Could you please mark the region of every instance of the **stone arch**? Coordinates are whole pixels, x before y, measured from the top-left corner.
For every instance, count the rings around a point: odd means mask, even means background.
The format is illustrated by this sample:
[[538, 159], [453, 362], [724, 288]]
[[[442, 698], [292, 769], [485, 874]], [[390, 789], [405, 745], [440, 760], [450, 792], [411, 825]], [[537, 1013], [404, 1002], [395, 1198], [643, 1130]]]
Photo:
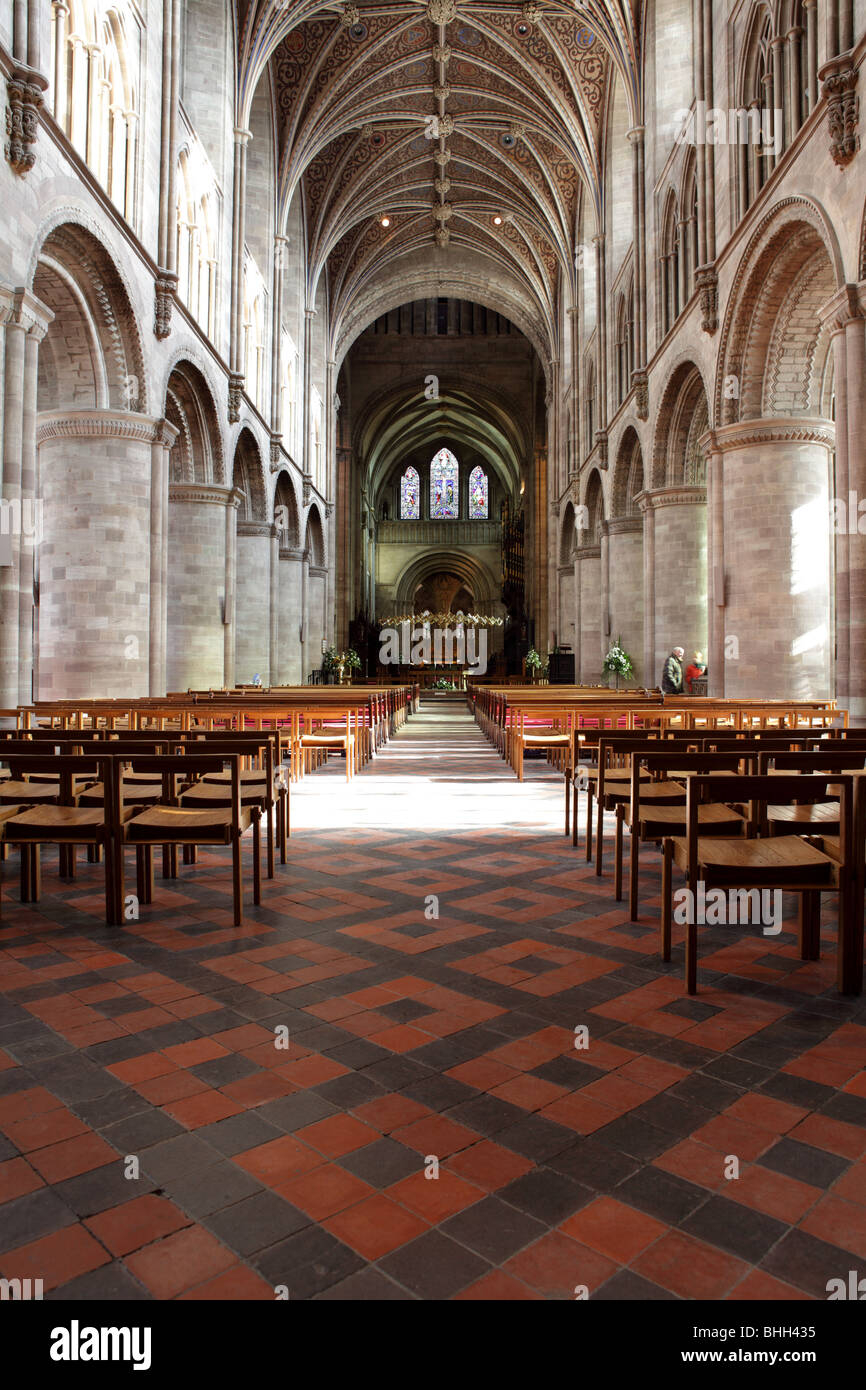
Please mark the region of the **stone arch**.
[[181, 359], [173, 367], [166, 386], [164, 415], [178, 429], [178, 436], [171, 450], [169, 465], [169, 483], [221, 483], [224, 479], [224, 462], [218, 416], [211, 391], [200, 370], [189, 361]]
[[300, 544], [300, 515], [294, 486], [288, 470], [283, 469], [277, 478], [274, 496], [274, 523], [277, 527], [281, 549], [297, 549]]
[[649, 487], [656, 488], [685, 484], [702, 486], [705, 481], [705, 463], [699, 440], [708, 428], [708, 404], [701, 372], [692, 360], [686, 359], [675, 368], [663, 392], [657, 415]]
[[792, 197], [773, 208], [757, 229], [743, 255], [730, 296], [720, 343], [718, 374], [715, 385], [715, 421], [722, 425], [775, 415], [814, 416], [825, 393], [825, 375], [832, 370], [829, 325], [821, 325], [817, 312], [842, 284], [842, 270], [837, 241], [820, 207], [805, 199]]
[[320, 512], [316, 503], [311, 503], [306, 520], [304, 542], [304, 550], [310, 554], [310, 563], [317, 567], [324, 567], [326, 563], [326, 551], [324, 531]]
[[38, 250], [32, 276], [33, 293], [54, 312], [54, 319], [40, 347], [37, 405], [40, 411], [61, 408], [126, 410], [145, 413], [147, 403], [147, 387], [139, 329], [127, 290], [111, 254], [93, 233], [77, 222], [62, 222], [47, 233]]
[[438, 571], [447, 570], [455, 575], [473, 595], [478, 606], [489, 605], [498, 601], [498, 586], [493, 575], [483, 562], [469, 553], [446, 548], [437, 548], [414, 558], [399, 575], [394, 588], [395, 596], [394, 600], [398, 614], [411, 613], [416, 590], [425, 580]]
[[598, 469], [593, 468], [588, 476], [584, 495], [587, 523], [584, 539], [585, 546], [596, 546], [600, 543], [601, 527], [605, 519], [605, 513], [603, 489], [601, 477]]
[[624, 432], [620, 442], [614, 470], [611, 497], [611, 514], [613, 518], [639, 515], [639, 510], [635, 499], [644, 487], [642, 450], [638, 436], [633, 426], [628, 426]]
[[235, 445], [232, 476], [232, 486], [241, 494], [239, 519], [247, 521], [265, 521], [267, 517], [267, 502], [261, 451], [250, 428], [242, 427]]
[[560, 565], [567, 565], [573, 562], [573, 553], [576, 541], [575, 528], [575, 514], [573, 505], [569, 500], [565, 507], [562, 520], [560, 534], [560, 546], [559, 561]]

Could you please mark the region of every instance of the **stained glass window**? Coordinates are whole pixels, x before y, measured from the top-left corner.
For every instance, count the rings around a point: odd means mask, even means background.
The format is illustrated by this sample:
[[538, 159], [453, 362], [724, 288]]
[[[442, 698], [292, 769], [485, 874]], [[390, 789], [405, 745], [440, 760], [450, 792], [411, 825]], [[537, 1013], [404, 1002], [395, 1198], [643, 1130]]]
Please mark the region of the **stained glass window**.
[[420, 519], [420, 476], [414, 467], [409, 466], [402, 477], [400, 487], [400, 519]]
[[469, 519], [488, 519], [488, 480], [487, 476], [479, 465], [474, 468], [470, 474], [469, 481]]
[[430, 514], [432, 518], [447, 519], [457, 519], [459, 514], [458, 476], [459, 468], [458, 461], [451, 451], [443, 448], [434, 457], [431, 464], [430, 483]]

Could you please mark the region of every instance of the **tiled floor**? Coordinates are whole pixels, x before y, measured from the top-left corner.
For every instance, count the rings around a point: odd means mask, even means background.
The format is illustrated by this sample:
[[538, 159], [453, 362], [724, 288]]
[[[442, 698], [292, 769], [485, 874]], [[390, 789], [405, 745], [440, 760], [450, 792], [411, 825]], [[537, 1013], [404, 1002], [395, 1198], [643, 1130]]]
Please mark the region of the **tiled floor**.
[[101, 925], [101, 869], [81, 864], [75, 884], [59, 882], [50, 850], [39, 909], [17, 905], [16, 858], [5, 863], [0, 975], [0, 1276], [41, 1278], [48, 1298], [290, 1299], [573, 1299], [581, 1286], [600, 1299], [826, 1299], [826, 1284], [866, 1261], [866, 1008], [834, 993], [833, 918], [828, 912], [821, 963], [800, 963], [791, 931], [767, 939], [748, 929], [705, 929], [699, 998], [684, 996], [680, 944], [669, 967], [656, 958], [658, 855], [642, 855], [642, 918], [636, 926], [562, 833], [562, 784], [538, 761], [519, 786], [467, 716], [428, 705], [351, 786], [337, 763], [293, 790], [291, 855], [240, 932], [231, 927], [229, 861], [205, 853], [121, 931]]

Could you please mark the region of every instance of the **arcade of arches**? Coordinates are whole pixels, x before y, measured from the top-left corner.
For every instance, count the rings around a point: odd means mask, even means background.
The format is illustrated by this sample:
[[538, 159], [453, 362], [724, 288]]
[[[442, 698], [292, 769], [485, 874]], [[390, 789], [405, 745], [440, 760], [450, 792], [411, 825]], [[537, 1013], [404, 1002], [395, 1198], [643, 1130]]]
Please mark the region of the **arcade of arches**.
[[[863, 288], [866, 233], [855, 100], [841, 91], [860, 63], [861, 0], [834, 0], [824, 21], [814, 0], [754, 0], [729, 18], [709, 0], [588, 0], [575, 20], [563, 4], [346, 4], [100, 0], [22, 0], [0, 24], [11, 106], [0, 283], [2, 306], [4, 499], [40, 508], [41, 545], [14, 534], [1, 578], [3, 704], [27, 698], [157, 694], [172, 688], [309, 681], [327, 644], [359, 646], [372, 676], [381, 618], [438, 604], [499, 617], [495, 672], [516, 672], [528, 646], [575, 651], [577, 680], [596, 683], [604, 653], [618, 636], [634, 658], [637, 682], [653, 686], [672, 644], [708, 651], [710, 694], [832, 696], [866, 714], [866, 616]], [[434, 505], [431, 468], [444, 449], [456, 459], [451, 498]], [[773, 143], [756, 146], [746, 114], [769, 92]]]
[[[356, 648], [370, 684], [392, 680], [379, 661], [381, 625], [411, 614], [477, 615], [489, 623], [491, 674], [521, 678], [528, 649], [574, 653], [576, 682], [594, 686], [617, 639], [633, 658], [635, 684], [655, 688], [673, 647], [706, 652], [709, 696], [836, 699], [857, 725], [866, 719], [866, 157], [864, 123], [865, 0], [17, 0], [0, 6], [0, 54], [8, 127], [0, 168], [0, 710], [41, 702], [318, 683], [326, 650]], [[36, 1189], [54, 1173], [69, 1200], [59, 1220], [87, 1255], [102, 1214], [78, 1125], [115, 1129], [110, 1157], [153, 1145], [154, 1243], [188, 1221], [221, 1259], [198, 1282], [269, 1298], [303, 1222], [330, 1225], [303, 1258], [293, 1246], [291, 1298], [366, 1279], [367, 1296], [448, 1297], [489, 1278], [496, 1297], [571, 1297], [527, 1262], [503, 1274], [508, 1240], [581, 1242], [619, 1297], [814, 1297], [865, 1254], [862, 1125], [862, 1047], [862, 1010], [835, 997], [826, 960], [800, 961], [794, 934], [717, 963], [712, 1007], [686, 998], [643, 924], [598, 906], [599, 883], [561, 835], [561, 776], [536, 760], [522, 784], [484, 740], [458, 697], [444, 724], [429, 701], [352, 780], [334, 757], [291, 785], [303, 823], [242, 935], [232, 935], [229, 852], [190, 858], [109, 951], [95, 906], [103, 867], [94, 854], [76, 884], [53, 874], [41, 901], [4, 902], [2, 979], [22, 997], [0, 1016], [0, 1173], [28, 1209], [12, 1230], [37, 1243], [54, 1221]], [[104, 1223], [98, 1261], [62, 1276], [79, 1296], [177, 1296], [195, 1281], [140, 1261]], [[7, 1092], [41, 1098], [56, 1069], [56, 1104], [72, 1106], [57, 1165], [29, 1163]], [[700, 1163], [735, 1141], [711, 1126], [736, 1103], [735, 1131], [777, 1158], [733, 1199]], [[415, 1181], [418, 1155], [475, 1126], [462, 1175], [385, 1198], [369, 1190]], [[457, 1214], [463, 1199], [485, 1206], [409, 1269], [377, 1237], [393, 1220], [413, 1241]], [[601, 1041], [598, 1073], [578, 1062], [602, 1099], [572, 1095], [573, 1027], [586, 1013]], [[313, 1199], [299, 1167], [274, 1196], [269, 1144], [328, 1170]], [[278, 1076], [262, 1056], [281, 1007], [303, 1041]], [[263, 1203], [240, 1236], [219, 1195], [230, 1167], [232, 1201]], [[578, 1229], [550, 1234], [588, 1198], [608, 1204]], [[420, 922], [419, 895], [454, 892], [440, 920]], [[373, 1210], [362, 1232], [338, 1206], [347, 1193]], [[657, 1237], [674, 1255], [621, 1272]], [[249, 1243], [266, 1230], [279, 1249], [269, 1265]], [[211, 1176], [171, 1157], [207, 1153]], [[555, 1168], [576, 1130], [585, 1148]], [[661, 863], [647, 856], [655, 906]]]

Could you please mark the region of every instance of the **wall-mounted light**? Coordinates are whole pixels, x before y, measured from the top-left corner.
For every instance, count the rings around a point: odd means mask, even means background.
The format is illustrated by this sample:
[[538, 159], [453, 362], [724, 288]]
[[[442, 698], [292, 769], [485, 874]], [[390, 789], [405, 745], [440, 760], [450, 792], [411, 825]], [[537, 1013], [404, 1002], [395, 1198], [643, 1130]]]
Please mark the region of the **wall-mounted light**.
[[383, 216], [380, 220], [380, 225], [384, 228], [388, 228], [390, 225], [390, 220], [387, 216]]
[[501, 216], [497, 215], [492, 218], [494, 226], [501, 226], [503, 220]]
[[525, 484], [524, 480], [521, 480], [520, 487], [520, 495], [523, 496], [525, 491]]

